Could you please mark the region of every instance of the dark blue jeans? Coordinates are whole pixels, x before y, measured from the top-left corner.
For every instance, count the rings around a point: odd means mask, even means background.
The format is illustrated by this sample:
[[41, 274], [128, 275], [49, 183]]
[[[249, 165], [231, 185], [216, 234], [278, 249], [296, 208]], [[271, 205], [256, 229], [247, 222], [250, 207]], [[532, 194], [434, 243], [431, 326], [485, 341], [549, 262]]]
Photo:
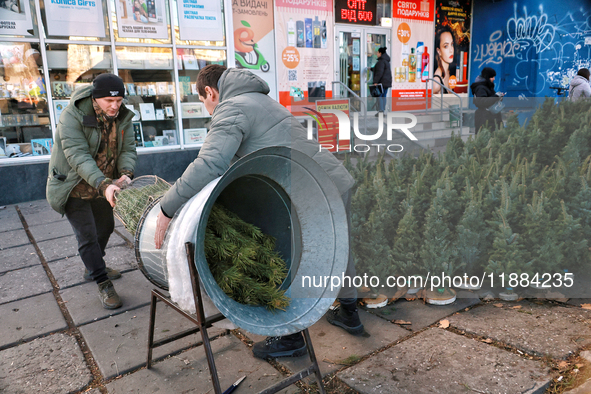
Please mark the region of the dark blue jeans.
[[66, 204], [65, 211], [66, 216], [72, 227], [78, 242], [78, 250], [81, 258], [85, 266], [89, 271], [92, 279], [99, 283], [103, 282], [108, 279], [106, 271], [106, 265], [103, 258], [105, 254], [105, 249], [109, 239], [114, 230], [114, 222], [113, 209], [105, 198], [90, 199], [88, 200], [76, 198], [69, 198]]
[[378, 98], [379, 112], [384, 112], [386, 107], [389, 88], [385, 88], [382, 90], [384, 90], [381, 96]]

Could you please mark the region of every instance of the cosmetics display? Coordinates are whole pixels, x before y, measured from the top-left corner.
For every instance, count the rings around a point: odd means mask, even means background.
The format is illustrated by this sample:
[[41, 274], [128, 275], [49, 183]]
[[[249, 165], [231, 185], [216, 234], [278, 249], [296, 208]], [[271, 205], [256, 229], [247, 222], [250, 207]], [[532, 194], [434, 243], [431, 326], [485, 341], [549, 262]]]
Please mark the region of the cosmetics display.
[[315, 16], [314, 19], [310, 18], [295, 21], [291, 17], [287, 23], [287, 45], [300, 48], [306, 48], [327, 49], [327, 27], [326, 20], [319, 20], [319, 16]]

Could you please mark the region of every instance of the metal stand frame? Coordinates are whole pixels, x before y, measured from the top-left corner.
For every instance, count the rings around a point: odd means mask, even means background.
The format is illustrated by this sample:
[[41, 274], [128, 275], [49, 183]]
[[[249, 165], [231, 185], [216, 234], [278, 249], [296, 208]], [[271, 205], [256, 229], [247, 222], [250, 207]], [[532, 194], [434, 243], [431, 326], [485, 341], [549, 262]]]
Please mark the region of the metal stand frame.
[[[185, 245], [187, 254], [197, 318], [179, 308], [165, 295], [155, 288], [151, 292], [151, 300], [147, 358], [146, 367], [150, 370], [152, 363], [152, 350], [163, 345], [196, 333], [200, 331], [201, 334], [215, 394], [222, 394], [214, 358], [207, 329], [217, 322], [226, 318], [220, 313], [206, 319], [204, 314], [198, 273], [194, 261], [194, 244], [188, 241]], [[157, 303], [159, 299], [196, 325], [197, 327], [186, 330], [159, 340], [154, 341], [154, 329]], [[258, 394], [273, 394], [313, 374], [318, 382], [320, 394], [326, 394], [322, 380], [322, 376], [317, 361], [308, 329], [304, 329], [303, 332], [311, 364], [306, 368], [262, 391]]]

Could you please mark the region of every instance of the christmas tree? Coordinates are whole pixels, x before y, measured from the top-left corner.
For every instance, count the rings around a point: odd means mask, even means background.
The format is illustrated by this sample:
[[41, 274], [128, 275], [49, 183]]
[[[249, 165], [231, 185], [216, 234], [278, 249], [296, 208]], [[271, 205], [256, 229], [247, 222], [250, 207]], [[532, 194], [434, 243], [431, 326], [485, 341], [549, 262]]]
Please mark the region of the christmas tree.
[[487, 241], [489, 234], [489, 230], [484, 219], [484, 214], [482, 208], [482, 201], [479, 193], [474, 192], [474, 188], [470, 188], [470, 200], [464, 211], [457, 227], [457, 236], [454, 248], [457, 252], [455, 265], [460, 266], [464, 265], [466, 273], [470, 275], [477, 273], [477, 268], [482, 268], [485, 264], [486, 252], [488, 248]]
[[447, 180], [442, 188], [437, 189], [436, 194], [428, 211], [427, 210], [423, 234], [423, 244], [420, 251], [420, 255], [422, 262], [422, 268], [424, 275], [429, 272], [439, 274], [441, 271], [448, 275], [453, 275], [457, 269], [462, 268], [463, 264], [456, 265], [457, 260], [454, 255], [453, 245], [453, 234], [451, 229], [452, 216], [450, 212], [446, 207], [454, 198], [457, 200], [457, 195], [455, 191], [451, 186], [451, 182]]
[[551, 217], [546, 208], [548, 201], [543, 192], [539, 194], [535, 191], [531, 201], [527, 206], [524, 222], [524, 230], [523, 243], [525, 250], [525, 259], [532, 262], [532, 268], [533, 272], [551, 272], [556, 268], [561, 267], [563, 262], [563, 257], [560, 246], [557, 241], [556, 235], [551, 223]]
[[401, 204], [404, 215], [400, 222], [399, 222], [392, 251], [391, 265], [395, 268], [395, 273], [399, 275], [404, 275], [406, 276], [418, 274], [418, 267], [420, 263], [419, 255], [422, 241], [417, 220], [413, 212], [413, 206], [404, 200]]

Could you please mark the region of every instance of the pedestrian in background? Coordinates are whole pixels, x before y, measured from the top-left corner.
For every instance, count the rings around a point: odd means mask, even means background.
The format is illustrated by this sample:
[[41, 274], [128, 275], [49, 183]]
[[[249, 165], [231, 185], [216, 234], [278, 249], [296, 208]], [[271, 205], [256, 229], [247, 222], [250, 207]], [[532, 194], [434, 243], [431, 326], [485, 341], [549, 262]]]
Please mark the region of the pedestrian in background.
[[590, 70], [586, 68], [581, 68], [577, 73], [572, 79], [570, 83], [569, 96], [571, 101], [576, 101], [581, 98], [587, 98], [591, 97], [590, 72]]
[[[386, 53], [387, 47], [380, 47], [378, 50], [378, 59], [374, 67], [371, 68], [373, 75], [373, 84], [375, 85], [382, 84], [383, 91], [381, 95], [378, 99], [379, 108], [379, 112], [384, 112], [385, 110], [388, 92], [392, 85], [392, 77], [390, 63], [390, 56]], [[378, 113], [376, 116], [380, 115]]]
[[137, 159], [134, 134], [132, 128], [133, 112], [121, 105], [125, 91], [122, 79], [112, 74], [102, 74], [93, 81], [93, 85], [76, 90], [68, 105], [60, 116], [49, 166], [49, 175], [46, 188], [47, 199], [53, 209], [66, 216], [72, 227], [78, 242], [78, 251], [86, 269], [83, 277], [87, 280], [93, 280], [98, 284], [100, 301], [105, 309], [115, 309], [122, 306], [122, 302], [115, 290], [111, 280], [122, 276], [118, 271], [107, 268], [104, 259], [106, 245], [114, 229], [113, 207], [115, 206], [115, 192], [132, 180]]
[[493, 130], [502, 125], [502, 114], [492, 109], [501, 100], [504, 94], [495, 92], [494, 85], [496, 74], [495, 70], [489, 67], [485, 67], [475, 81], [471, 86], [472, 93], [474, 97], [473, 101], [477, 109], [475, 112], [475, 133], [477, 134], [483, 126], [488, 125]]

